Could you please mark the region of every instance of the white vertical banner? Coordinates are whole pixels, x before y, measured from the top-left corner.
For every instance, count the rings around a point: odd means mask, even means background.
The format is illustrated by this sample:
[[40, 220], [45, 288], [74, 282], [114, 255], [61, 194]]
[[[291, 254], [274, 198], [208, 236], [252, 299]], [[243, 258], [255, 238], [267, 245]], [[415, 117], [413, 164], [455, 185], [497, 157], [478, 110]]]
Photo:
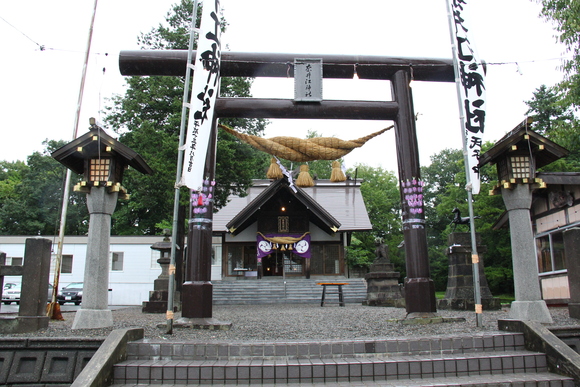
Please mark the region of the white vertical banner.
[[483, 63], [476, 51], [474, 44], [469, 38], [468, 18], [469, 0], [447, 0], [453, 53], [453, 57], [459, 104], [463, 145], [469, 172], [467, 177], [474, 195], [480, 192], [479, 159], [483, 142], [483, 135], [485, 127], [486, 104], [485, 71]]
[[221, 51], [221, 32], [218, 14], [219, 7], [219, 0], [206, 0], [203, 4], [203, 10], [194, 67], [194, 72], [186, 139], [184, 145], [185, 149], [183, 171], [180, 185], [185, 185], [192, 190], [200, 191], [204, 180], [204, 169], [215, 109], [215, 103], [219, 87]]

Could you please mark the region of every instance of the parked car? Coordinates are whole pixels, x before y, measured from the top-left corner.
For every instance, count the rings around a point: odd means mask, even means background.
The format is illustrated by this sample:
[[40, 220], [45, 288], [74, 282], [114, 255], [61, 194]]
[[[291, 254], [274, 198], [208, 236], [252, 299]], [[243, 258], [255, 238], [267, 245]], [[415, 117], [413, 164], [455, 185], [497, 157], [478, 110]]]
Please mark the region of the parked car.
[[2, 301], [6, 306], [14, 302], [19, 305], [20, 300], [21, 288], [21, 284], [8, 283], [4, 285], [2, 296]]
[[78, 306], [82, 301], [83, 287], [83, 282], [75, 282], [77, 283], [72, 283], [62, 288], [60, 292], [57, 295], [57, 300], [60, 305], [69, 302], [73, 303]]
[[[21, 294], [21, 284], [12, 283], [8, 283], [4, 285], [2, 296], [2, 302], [7, 305], [12, 304], [10, 303], [14, 302], [19, 305]], [[52, 297], [52, 292], [53, 286], [48, 283], [47, 302], [50, 302]]]

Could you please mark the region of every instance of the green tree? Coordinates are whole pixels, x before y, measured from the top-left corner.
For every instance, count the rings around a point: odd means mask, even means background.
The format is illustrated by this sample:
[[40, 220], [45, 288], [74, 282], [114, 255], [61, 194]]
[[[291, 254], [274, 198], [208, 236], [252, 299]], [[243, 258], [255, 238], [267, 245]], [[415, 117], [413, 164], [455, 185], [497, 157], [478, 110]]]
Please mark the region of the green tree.
[[[64, 145], [65, 141], [46, 141], [44, 152], [36, 152], [29, 156], [26, 165], [20, 162], [14, 163], [15, 170], [0, 174], [0, 187], [11, 187], [6, 196], [3, 195], [0, 207], [0, 233], [7, 235], [53, 235], [58, 232], [60, 212], [62, 205], [63, 184], [66, 168], [51, 157], [50, 153]], [[88, 211], [86, 207], [86, 195], [77, 193], [70, 195], [67, 216], [68, 220], [66, 231], [67, 235], [84, 235], [88, 229]]]
[[23, 161], [10, 162], [6, 161], [0, 161], [0, 209], [8, 199], [15, 199], [17, 196], [16, 191], [16, 187], [21, 183], [23, 174], [27, 171], [28, 167]]
[[544, 171], [580, 171], [580, 123], [576, 117], [571, 107], [565, 103], [563, 94], [555, 87], [548, 88], [544, 84], [533, 93], [533, 98], [525, 103], [529, 106], [528, 114], [533, 115], [534, 121], [531, 126], [533, 130], [545, 136], [556, 143], [568, 149], [570, 153], [567, 157], [557, 161], [543, 168]]
[[541, 14], [547, 19], [555, 24], [556, 30], [559, 34], [557, 38], [559, 42], [563, 43], [568, 51], [572, 54], [570, 59], [564, 61], [563, 68], [566, 74], [565, 79], [558, 85], [563, 94], [563, 100], [568, 106], [572, 106], [576, 108], [580, 105], [580, 39], [578, 39], [580, 32], [580, 0], [537, 0], [542, 6]]
[[[431, 269], [431, 275], [437, 290], [445, 290], [447, 285], [448, 265], [448, 258], [446, 252], [448, 246], [447, 237], [452, 231], [463, 232], [468, 232], [467, 227], [461, 226], [455, 230], [451, 222], [453, 218], [452, 210], [457, 207], [463, 216], [467, 216], [469, 212], [465, 186], [466, 182], [463, 155], [462, 151], [447, 149], [431, 157], [432, 164], [422, 169], [422, 176], [425, 181], [426, 219], [428, 234], [428, 244]], [[487, 194], [497, 182], [495, 167], [485, 166], [480, 173], [481, 186], [480, 193], [474, 196], [473, 206], [474, 210], [474, 215], [479, 217], [475, 222], [476, 231], [481, 235], [482, 245], [486, 246], [487, 250], [483, 255], [486, 274], [488, 269], [496, 272], [507, 273], [511, 272], [511, 252], [508, 229], [494, 230], [493, 226], [505, 211], [501, 195], [491, 196]], [[492, 288], [492, 293], [507, 292], [498, 288]], [[483, 147], [484, 151], [493, 145], [487, 142]], [[502, 270], [492, 269], [500, 266]]]
[[365, 233], [353, 233], [353, 244], [347, 251], [348, 260], [361, 266], [370, 265], [375, 257], [375, 238], [383, 238], [384, 242], [389, 248], [389, 256], [397, 271], [401, 273], [401, 278], [404, 278], [406, 272], [403, 253], [398, 247], [403, 240], [400, 197], [397, 178], [393, 172], [387, 171], [380, 167], [373, 167], [363, 164], [359, 164], [348, 170], [349, 174], [361, 180], [361, 191], [373, 230]]
[[[154, 171], [154, 175], [142, 175], [133, 171], [127, 171], [123, 183], [132, 196], [128, 202], [120, 202], [113, 216], [113, 234], [154, 234], [160, 231], [157, 225], [165, 223], [172, 218], [175, 179], [184, 83], [182, 77], [133, 77], [127, 78], [127, 90], [124, 95], [114, 96], [105, 121], [120, 134], [119, 140], [140, 154]], [[217, 146], [215, 210], [226, 204], [229, 194], [244, 194], [252, 178], [263, 177], [269, 157], [234, 139], [231, 135], [219, 130]], [[187, 49], [193, 5], [192, 0], [183, 0], [168, 13], [166, 19], [168, 26], [159, 26], [140, 36], [138, 40], [143, 49]], [[220, 96], [230, 96], [249, 97], [252, 79], [221, 77]], [[232, 119], [219, 121], [237, 130], [258, 135], [262, 133], [265, 126], [264, 120]], [[181, 197], [186, 201], [190, 194], [184, 188]], [[226, 23], [222, 20], [222, 32]]]
[[431, 164], [421, 168], [421, 172], [422, 178], [425, 182], [424, 190], [425, 216], [428, 233], [428, 242], [429, 246], [439, 246], [447, 241], [441, 238], [441, 233], [450, 222], [450, 213], [441, 213], [436, 210], [440, 206], [446, 192], [452, 187], [459, 187], [464, 181], [459, 180], [460, 176], [464, 175], [463, 153], [457, 149], [445, 149], [430, 157]]
[[566, 125], [574, 120], [574, 114], [569, 108], [562, 103], [563, 97], [555, 87], [549, 87], [542, 85], [533, 92], [533, 98], [526, 102], [529, 108], [526, 114], [533, 114], [534, 120], [532, 127], [538, 133], [544, 135], [550, 135], [562, 125]]
[[465, 190], [460, 187], [465, 185], [465, 176], [462, 151], [455, 149], [445, 149], [437, 154], [430, 156], [431, 164], [421, 169], [422, 178], [425, 182], [424, 191], [425, 215], [428, 251], [430, 262], [431, 276], [437, 290], [445, 290], [447, 284], [448, 268], [448, 258], [446, 254], [447, 234], [444, 232], [452, 219], [451, 212], [454, 207], [443, 204], [453, 190], [454, 199], [462, 200], [466, 195]]

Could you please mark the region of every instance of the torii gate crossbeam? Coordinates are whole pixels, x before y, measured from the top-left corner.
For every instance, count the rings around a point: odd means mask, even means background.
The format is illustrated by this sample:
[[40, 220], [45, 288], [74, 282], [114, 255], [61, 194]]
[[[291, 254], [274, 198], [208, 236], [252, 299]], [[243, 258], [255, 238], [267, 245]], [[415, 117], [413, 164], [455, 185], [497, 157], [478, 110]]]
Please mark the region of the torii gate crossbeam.
[[[412, 94], [409, 85], [410, 80], [448, 82], [455, 82], [452, 59], [428, 59], [369, 56], [248, 53], [222, 52], [220, 76], [265, 77], [293, 77], [293, 59], [321, 58], [323, 62], [323, 78], [353, 78], [355, 72], [361, 79], [390, 80], [392, 87], [392, 101], [323, 101], [319, 103], [307, 103], [281, 99], [229, 98], [218, 98], [216, 102], [217, 117], [346, 119], [394, 120], [401, 201], [407, 276], [405, 280], [405, 294], [407, 317], [428, 317], [436, 312], [436, 302], [433, 282], [430, 275], [423, 202], [414, 192], [421, 192], [422, 187]], [[160, 76], [183, 76], [187, 61], [187, 50], [171, 50], [157, 51], [138, 50], [134, 51], [121, 51], [119, 59], [121, 75]], [[210, 281], [210, 278], [191, 278], [195, 281]], [[188, 317], [211, 317], [211, 311], [208, 316], [183, 316]]]

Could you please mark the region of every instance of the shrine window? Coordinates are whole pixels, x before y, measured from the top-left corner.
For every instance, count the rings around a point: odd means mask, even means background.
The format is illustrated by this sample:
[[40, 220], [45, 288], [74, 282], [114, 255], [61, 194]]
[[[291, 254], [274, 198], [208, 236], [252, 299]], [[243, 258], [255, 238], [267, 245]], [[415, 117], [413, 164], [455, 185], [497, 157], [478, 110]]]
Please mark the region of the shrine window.
[[566, 264], [566, 258], [562, 231], [557, 231], [536, 238], [538, 268], [539, 274], [553, 273], [565, 271], [567, 269]]

